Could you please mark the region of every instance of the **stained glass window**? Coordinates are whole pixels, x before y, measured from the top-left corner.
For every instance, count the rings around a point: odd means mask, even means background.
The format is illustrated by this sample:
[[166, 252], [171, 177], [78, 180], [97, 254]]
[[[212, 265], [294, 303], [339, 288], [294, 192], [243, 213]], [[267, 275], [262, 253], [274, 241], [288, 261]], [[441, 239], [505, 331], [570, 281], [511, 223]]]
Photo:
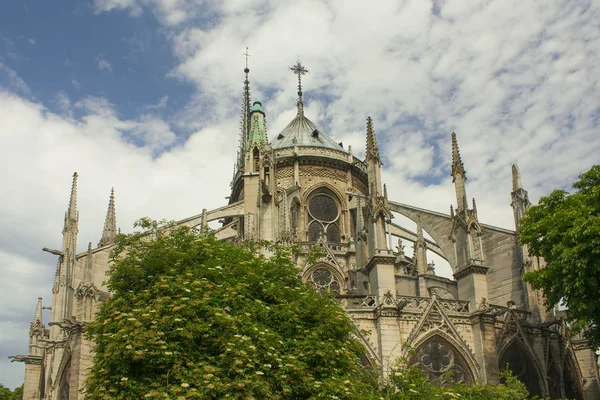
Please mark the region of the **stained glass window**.
[[309, 280], [317, 289], [320, 293], [324, 293], [327, 291], [332, 291], [339, 294], [341, 288], [339, 283], [330, 271], [324, 268], [316, 268], [311, 274]]
[[319, 221], [314, 221], [310, 223], [308, 230], [309, 241], [313, 242], [318, 240], [320, 235], [324, 232], [324, 229], [322, 225]]
[[452, 382], [463, 383], [473, 383], [472, 375], [469, 373], [469, 369], [464, 359], [449, 342], [436, 335], [426, 340], [417, 350], [410, 363], [412, 365], [417, 365], [427, 376], [430, 382], [442, 386], [450, 385]]
[[308, 237], [309, 241], [313, 242], [319, 239], [319, 236], [324, 233], [328, 242], [341, 242], [340, 231], [338, 224], [339, 216], [339, 209], [337, 204], [331, 196], [324, 194], [317, 194], [309, 200], [308, 209], [309, 213], [308, 217], [309, 221], [308, 232]]
[[327, 229], [327, 241], [330, 242], [340, 242], [340, 231], [336, 224], [330, 224]]
[[336, 204], [334, 200], [330, 197], [323, 194], [314, 196], [310, 201], [309, 206], [309, 211], [312, 217], [323, 222], [332, 222], [336, 220], [338, 216], [338, 209]]

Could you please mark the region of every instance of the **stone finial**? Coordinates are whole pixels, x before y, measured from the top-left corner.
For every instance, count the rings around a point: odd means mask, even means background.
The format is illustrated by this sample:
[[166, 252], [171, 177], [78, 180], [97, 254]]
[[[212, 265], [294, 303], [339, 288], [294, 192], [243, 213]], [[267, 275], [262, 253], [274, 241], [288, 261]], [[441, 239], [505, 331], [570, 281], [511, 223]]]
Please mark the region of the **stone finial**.
[[107, 212], [104, 225], [102, 236], [100, 241], [98, 244], [99, 247], [104, 246], [108, 244], [114, 243], [117, 234], [116, 221], [115, 199], [114, 196], [114, 188], [112, 188]]
[[86, 264], [85, 266], [83, 280], [87, 282], [91, 282], [92, 280], [92, 270], [93, 266], [92, 251], [92, 242], [89, 242], [87, 252]]
[[523, 188], [520, 172], [518, 167], [517, 164], [513, 164], [512, 167], [512, 191], [516, 191]]

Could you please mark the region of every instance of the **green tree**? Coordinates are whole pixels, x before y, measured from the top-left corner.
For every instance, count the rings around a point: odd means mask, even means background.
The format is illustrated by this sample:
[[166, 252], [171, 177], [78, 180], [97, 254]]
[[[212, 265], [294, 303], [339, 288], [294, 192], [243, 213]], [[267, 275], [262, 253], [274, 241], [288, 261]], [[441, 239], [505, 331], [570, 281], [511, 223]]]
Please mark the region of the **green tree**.
[[416, 366], [405, 367], [405, 360], [400, 360], [397, 365], [390, 373], [387, 384], [383, 390], [384, 395], [386, 400], [427, 400], [431, 399], [450, 400], [456, 399], [481, 400], [497, 399], [502, 400], [524, 400], [529, 398], [529, 393], [525, 385], [521, 382], [507, 369], [501, 373], [504, 383], [497, 385], [476, 384], [472, 386], [458, 383], [442, 386], [431, 385], [425, 374]]
[[23, 396], [22, 394], [23, 392], [23, 385], [22, 385], [18, 387], [13, 391], [12, 391], [2, 384], [0, 384], [0, 400], [21, 400]]
[[[107, 285], [113, 296], [102, 305], [95, 321], [87, 326], [87, 336], [96, 342], [94, 363], [86, 383], [86, 399], [180, 398], [299, 399], [319, 398], [370, 399], [377, 393], [376, 379], [358, 362], [365, 350], [353, 336], [354, 325], [330, 296], [321, 296], [300, 280], [289, 249], [267, 244], [236, 244], [219, 241], [213, 236], [200, 234], [193, 229], [162, 225], [150, 220], [140, 220], [144, 232], [119, 237]], [[268, 245], [269, 258], [259, 254]]]
[[543, 257], [547, 265], [543, 269], [525, 274], [524, 279], [535, 289], [543, 289], [547, 307], [552, 307], [563, 301], [568, 308], [568, 317], [578, 326], [590, 326], [586, 333], [587, 337], [596, 345], [600, 345], [600, 303], [598, 299], [600, 292], [600, 166], [597, 165], [579, 176], [579, 180], [573, 186], [575, 192], [570, 194], [562, 190], [555, 190], [549, 196], [541, 198], [538, 205], [530, 207], [518, 231], [521, 243], [527, 245], [531, 254], [535, 256]]

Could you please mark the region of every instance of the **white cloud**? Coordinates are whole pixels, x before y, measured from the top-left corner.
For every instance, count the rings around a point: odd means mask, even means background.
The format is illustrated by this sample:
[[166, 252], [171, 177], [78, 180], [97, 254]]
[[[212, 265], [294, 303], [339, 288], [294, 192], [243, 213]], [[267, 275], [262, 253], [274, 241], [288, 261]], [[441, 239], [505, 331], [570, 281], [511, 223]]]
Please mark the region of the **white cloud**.
[[105, 59], [103, 55], [98, 55], [96, 58], [96, 62], [98, 69], [107, 71], [111, 73], [112, 73], [112, 64], [108, 61]]
[[81, 86], [80, 82], [77, 79], [73, 78], [72, 77], [71, 83], [76, 90], [80, 90]]

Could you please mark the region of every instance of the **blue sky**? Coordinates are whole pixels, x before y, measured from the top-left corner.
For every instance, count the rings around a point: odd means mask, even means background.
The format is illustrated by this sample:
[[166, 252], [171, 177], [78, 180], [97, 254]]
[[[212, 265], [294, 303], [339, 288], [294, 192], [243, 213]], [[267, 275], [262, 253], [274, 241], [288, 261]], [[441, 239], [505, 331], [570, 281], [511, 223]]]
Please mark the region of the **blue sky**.
[[[167, 33], [148, 10], [135, 19], [125, 12], [98, 13], [91, 2], [80, 1], [48, 2], [38, 1], [33, 3], [7, 2], [0, 16], [2, 61], [8, 67], [16, 71], [30, 88], [29, 96], [44, 104], [50, 110], [59, 113], [63, 111], [56, 93], [63, 93], [73, 99], [90, 96], [107, 98], [117, 108], [119, 117], [127, 119], [136, 116], [149, 104], [158, 103], [165, 96], [169, 98], [168, 106], [162, 109], [160, 114], [167, 117], [174, 109], [183, 107], [188, 101], [193, 89], [174, 78], [166, 78], [169, 72], [177, 63], [167, 39]], [[10, 76], [3, 75], [1, 81], [5, 87], [11, 87]]]
[[95, 0], [38, 2], [4, 1], [0, 7], [0, 155], [0, 271], [0, 382], [12, 387], [22, 383], [23, 364], [9, 364], [7, 355], [27, 352], [27, 332], [38, 295], [49, 303], [56, 258], [40, 251], [42, 247], [60, 248], [62, 223], [73, 172], [79, 172], [80, 251], [99, 240], [111, 188], [115, 187], [118, 225], [127, 233], [138, 217], [180, 219], [225, 204], [237, 148], [245, 47], [250, 47], [252, 99], [264, 102], [269, 137], [274, 138], [295, 115], [296, 79], [287, 69], [299, 56], [310, 72], [303, 80], [307, 116], [326, 133], [362, 157], [366, 116], [371, 115], [384, 161], [383, 176], [392, 199], [445, 213], [454, 201], [450, 173], [450, 132], [456, 131], [468, 179], [468, 196], [476, 198], [481, 222], [512, 229], [513, 221], [510, 205], [511, 164], [517, 163], [533, 202], [555, 188], [568, 188], [578, 175], [600, 161], [600, 1], [489, 0], [468, 2], [461, 0], [381, 0], [374, 4], [350, 0], [308, 0], [301, 2], [266, 0]]

